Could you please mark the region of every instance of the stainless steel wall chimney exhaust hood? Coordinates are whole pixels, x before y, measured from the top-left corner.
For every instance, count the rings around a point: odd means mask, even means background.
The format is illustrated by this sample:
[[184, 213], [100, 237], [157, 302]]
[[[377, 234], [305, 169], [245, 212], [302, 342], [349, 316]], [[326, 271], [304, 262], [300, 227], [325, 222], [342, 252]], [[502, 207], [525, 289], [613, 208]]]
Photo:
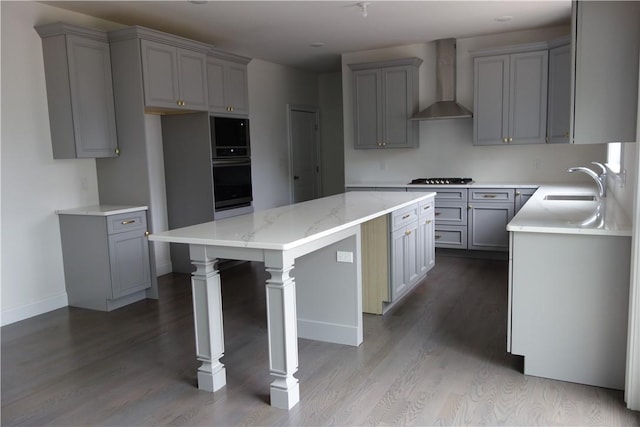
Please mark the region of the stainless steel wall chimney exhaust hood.
[[456, 88], [456, 40], [452, 38], [447, 39], [441, 39], [436, 41], [436, 59], [437, 63], [436, 70], [437, 88], [436, 86], [437, 101], [427, 108], [412, 116], [410, 120], [431, 120], [461, 118], [471, 118], [473, 115], [469, 110], [455, 102]]

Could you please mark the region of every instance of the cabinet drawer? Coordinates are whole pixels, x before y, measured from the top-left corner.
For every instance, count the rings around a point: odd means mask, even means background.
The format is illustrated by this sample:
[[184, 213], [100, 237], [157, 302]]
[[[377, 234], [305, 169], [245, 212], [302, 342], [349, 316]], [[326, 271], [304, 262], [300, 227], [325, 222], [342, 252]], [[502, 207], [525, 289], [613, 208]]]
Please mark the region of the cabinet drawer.
[[435, 247], [444, 248], [467, 249], [467, 227], [461, 226], [440, 226], [436, 225], [434, 235], [435, 243]]
[[434, 216], [437, 224], [466, 225], [467, 221], [467, 207], [466, 203], [452, 203], [440, 202], [436, 202]]
[[108, 234], [113, 234], [131, 230], [144, 229], [147, 227], [146, 220], [146, 211], [138, 211], [124, 214], [112, 215], [107, 217], [107, 226]]
[[478, 202], [480, 201], [485, 202], [513, 202], [515, 193], [515, 189], [512, 188], [508, 189], [471, 189], [469, 192], [469, 201]]
[[438, 188], [436, 191], [436, 198], [435, 196], [436, 201], [454, 201], [467, 202], [467, 189], [442, 189]]
[[417, 211], [418, 213], [418, 204], [416, 204], [409, 206], [392, 213], [391, 216], [391, 230], [395, 231], [403, 227], [405, 227], [412, 222], [418, 219]]
[[433, 216], [434, 214], [435, 204], [433, 199], [428, 199], [430, 200], [424, 200], [418, 203], [418, 215], [421, 219], [422, 218], [426, 216]]

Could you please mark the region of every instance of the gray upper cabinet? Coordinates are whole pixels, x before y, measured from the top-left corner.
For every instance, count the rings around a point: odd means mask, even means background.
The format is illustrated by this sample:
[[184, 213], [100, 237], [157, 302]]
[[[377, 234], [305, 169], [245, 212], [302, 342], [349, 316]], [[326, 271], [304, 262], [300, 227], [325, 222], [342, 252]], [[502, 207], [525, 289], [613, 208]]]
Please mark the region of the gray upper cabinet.
[[404, 59], [372, 63], [352, 64], [348, 65], [353, 71], [354, 137], [354, 148], [415, 148], [418, 143], [418, 122], [409, 120], [418, 107], [418, 70], [422, 60], [417, 57]]
[[242, 57], [212, 50], [207, 57], [208, 103], [210, 112], [223, 115], [240, 115], [245, 116], [249, 114], [248, 88], [248, 80], [247, 65], [251, 58]]
[[546, 130], [548, 59], [548, 50], [530, 51], [526, 49], [522, 52], [496, 55], [478, 56], [474, 58], [474, 145], [545, 143]]
[[569, 143], [570, 117], [571, 79], [571, 51], [568, 39], [565, 44], [549, 49], [549, 56], [548, 100], [547, 115], [547, 143]]
[[142, 39], [141, 43], [142, 63], [145, 100], [145, 106], [169, 109], [204, 111], [208, 110], [207, 90], [206, 57], [204, 53], [177, 47], [168, 44]]
[[570, 130], [571, 142], [577, 144], [636, 141], [636, 133], [638, 90], [638, 71], [640, 28], [640, 2], [612, 1], [601, 2], [591, 1], [574, 1], [572, 12], [572, 85]]
[[110, 56], [106, 33], [61, 23], [55, 23], [35, 27], [42, 40], [43, 53], [53, 153], [53, 157], [57, 159], [114, 157], [118, 155]]

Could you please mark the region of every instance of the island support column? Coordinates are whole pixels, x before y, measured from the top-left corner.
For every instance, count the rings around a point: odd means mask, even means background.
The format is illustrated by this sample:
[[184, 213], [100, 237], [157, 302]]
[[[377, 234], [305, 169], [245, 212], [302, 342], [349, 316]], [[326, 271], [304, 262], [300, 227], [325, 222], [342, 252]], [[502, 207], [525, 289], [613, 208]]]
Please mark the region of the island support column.
[[289, 275], [293, 267], [293, 258], [285, 251], [265, 251], [265, 267], [271, 278], [266, 281], [267, 314], [269, 341], [269, 350], [270, 372], [275, 378], [270, 387], [271, 406], [283, 409], [290, 409], [299, 402], [299, 388], [298, 379], [293, 376], [298, 368], [297, 322], [296, 303], [296, 291], [295, 280]]
[[196, 351], [197, 359], [202, 362], [197, 374], [198, 384], [199, 389], [211, 392], [218, 390], [226, 385], [226, 371], [220, 360], [224, 353], [224, 343], [221, 288], [220, 276], [217, 267], [218, 260], [207, 255], [205, 246], [197, 245], [190, 245], [190, 257], [196, 269], [192, 276], [192, 293], [194, 312], [194, 326], [196, 338]]

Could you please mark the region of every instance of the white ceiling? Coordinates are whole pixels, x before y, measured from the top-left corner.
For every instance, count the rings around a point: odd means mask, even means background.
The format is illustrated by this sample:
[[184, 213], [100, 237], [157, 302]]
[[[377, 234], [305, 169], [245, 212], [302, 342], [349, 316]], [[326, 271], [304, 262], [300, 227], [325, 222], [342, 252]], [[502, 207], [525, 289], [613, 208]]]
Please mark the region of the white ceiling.
[[[55, 1], [43, 3], [127, 25], [140, 25], [212, 44], [217, 47], [254, 58], [317, 72], [339, 71], [340, 67], [340, 53], [425, 42], [448, 37], [460, 38], [569, 23], [571, 0], [446, 1], [370, 1], [365, 18], [356, 1], [219, 1], [197, 2], [185, 1]], [[494, 18], [512, 16], [511, 20], [501, 23]], [[323, 47], [310, 47], [315, 42], [325, 43]]]

